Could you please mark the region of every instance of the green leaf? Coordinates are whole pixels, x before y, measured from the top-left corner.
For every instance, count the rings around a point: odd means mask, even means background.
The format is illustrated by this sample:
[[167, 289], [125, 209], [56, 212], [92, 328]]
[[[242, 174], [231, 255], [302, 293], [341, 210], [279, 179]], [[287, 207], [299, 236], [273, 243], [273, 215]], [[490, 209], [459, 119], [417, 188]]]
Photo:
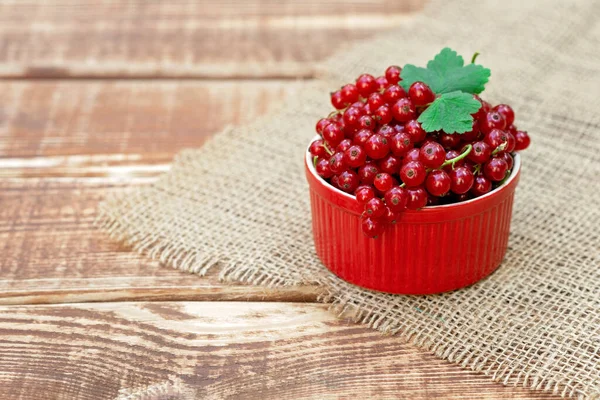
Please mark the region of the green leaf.
[[472, 114], [477, 112], [482, 104], [474, 98], [472, 94], [465, 93], [460, 91], [456, 91], [443, 94], [439, 97], [419, 116], [418, 120], [421, 124], [422, 128], [427, 132], [442, 131], [449, 134], [456, 133], [464, 133], [472, 130], [473, 118]]
[[435, 56], [433, 60], [429, 61], [426, 68], [419, 67], [409, 64], [405, 65], [401, 73], [402, 80], [400, 84], [407, 91], [414, 82], [421, 81], [425, 83], [437, 94], [449, 93], [455, 91], [462, 91], [468, 93], [479, 94], [485, 89], [485, 85], [488, 81], [491, 74], [490, 70], [480, 65], [474, 64], [469, 64], [464, 67], [464, 58], [449, 48], [444, 48], [440, 53]]

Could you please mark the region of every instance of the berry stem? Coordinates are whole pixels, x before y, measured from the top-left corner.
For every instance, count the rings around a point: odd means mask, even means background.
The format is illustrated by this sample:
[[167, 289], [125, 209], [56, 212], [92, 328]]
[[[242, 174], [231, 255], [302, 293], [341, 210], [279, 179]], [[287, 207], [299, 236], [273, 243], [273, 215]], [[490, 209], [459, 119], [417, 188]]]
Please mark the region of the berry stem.
[[322, 144], [325, 150], [330, 156], [334, 154], [334, 153], [329, 147], [325, 141], [324, 140]]
[[505, 150], [506, 148], [507, 142], [504, 142], [498, 146], [492, 153], [492, 156], [497, 154]]
[[479, 52], [475, 52], [472, 57], [471, 62], [471, 64], [474, 64], [476, 59], [480, 54]]
[[398, 186], [400, 187], [405, 187], [406, 185], [407, 184], [403, 183]]
[[315, 156], [313, 158], [313, 167], [316, 168], [318, 158], [319, 157]]
[[456, 162], [461, 160], [468, 156], [472, 149], [473, 148], [471, 144], [469, 144], [468, 146], [467, 144], [465, 151], [458, 156], [452, 159], [446, 160], [442, 165], [440, 168], [456, 163]]

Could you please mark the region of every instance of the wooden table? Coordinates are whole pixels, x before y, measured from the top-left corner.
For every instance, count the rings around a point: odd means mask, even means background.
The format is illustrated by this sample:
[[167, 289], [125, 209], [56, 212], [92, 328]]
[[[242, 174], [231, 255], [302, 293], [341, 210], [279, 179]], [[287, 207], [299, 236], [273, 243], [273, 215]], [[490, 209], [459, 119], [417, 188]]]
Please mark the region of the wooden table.
[[1, 1], [0, 6], [0, 290], [0, 399], [112, 399], [120, 388], [159, 382], [174, 373], [199, 390], [199, 395], [217, 398], [389, 398], [424, 399], [453, 398], [552, 398], [520, 388], [508, 388], [375, 331], [337, 318], [315, 299], [319, 291], [312, 287], [275, 289], [221, 284], [214, 275], [203, 279], [164, 267], [117, 244], [93, 227], [98, 202], [108, 195], [151, 183], [167, 169], [174, 154], [183, 148], [202, 145], [204, 139], [227, 124], [242, 124], [267, 111], [314, 75], [315, 64], [343, 45], [402, 24], [422, 8], [423, 0], [329, 1], [312, 0], [194, 1], [95, 0]]

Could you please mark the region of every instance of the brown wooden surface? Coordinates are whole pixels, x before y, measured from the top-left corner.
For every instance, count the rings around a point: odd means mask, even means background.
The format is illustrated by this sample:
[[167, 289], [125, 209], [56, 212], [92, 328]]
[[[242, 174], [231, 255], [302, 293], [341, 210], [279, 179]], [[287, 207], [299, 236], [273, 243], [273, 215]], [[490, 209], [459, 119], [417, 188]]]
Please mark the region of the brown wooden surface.
[[178, 0], [170, 2], [53, 0], [44, 2], [0, 0], [0, 127], [0, 305], [0, 399], [111, 399], [120, 388], [160, 382], [170, 374], [179, 375], [205, 398], [396, 398], [419, 399], [458, 398], [553, 398], [521, 388], [508, 388], [370, 329], [337, 319], [316, 301], [320, 289], [313, 287], [270, 289], [219, 282], [216, 272], [202, 279], [162, 266], [113, 242], [93, 227], [98, 202], [111, 193], [125, 192], [135, 185], [147, 185], [168, 169], [173, 155], [182, 148], [202, 145], [205, 139], [226, 125], [244, 123], [268, 111], [304, 84], [288, 78], [312, 78], [318, 62], [341, 46], [403, 23], [422, 7], [424, 0], [330, 1], [255, 0], [251, 1], [198, 2]]

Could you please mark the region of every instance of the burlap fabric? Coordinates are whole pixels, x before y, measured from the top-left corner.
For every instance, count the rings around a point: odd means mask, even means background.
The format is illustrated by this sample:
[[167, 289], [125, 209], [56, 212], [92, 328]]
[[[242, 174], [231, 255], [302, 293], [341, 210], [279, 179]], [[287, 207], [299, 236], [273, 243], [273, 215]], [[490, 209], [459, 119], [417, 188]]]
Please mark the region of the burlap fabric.
[[[107, 201], [101, 207], [103, 224], [114, 237], [168, 265], [200, 274], [217, 266], [223, 279], [266, 285], [319, 284], [329, 293], [322, 299], [342, 308], [354, 310], [357, 320], [386, 332], [394, 333], [448, 360], [483, 373], [497, 381], [582, 398], [600, 398], [600, 200], [600, 120], [599, 111], [600, 75], [600, 3], [592, 1], [438, 1], [431, 1], [425, 11], [393, 33], [347, 48], [322, 65], [322, 78], [294, 95], [282, 109], [248, 126], [224, 130], [200, 149], [185, 151], [178, 155], [170, 172], [153, 185]], [[482, 53], [478, 61], [492, 69], [492, 76], [484, 97], [494, 103], [507, 102], [515, 107], [518, 125], [530, 131], [534, 143], [523, 155], [522, 179], [517, 191], [508, 253], [502, 267], [489, 278], [469, 288], [442, 295], [420, 297], [386, 295], [356, 288], [327, 273], [316, 257], [312, 241], [308, 191], [302, 167], [305, 148], [314, 131], [315, 121], [329, 110], [327, 92], [365, 71], [376, 73], [389, 64], [413, 63], [422, 65], [443, 46], [450, 46], [466, 56], [476, 50]]]

